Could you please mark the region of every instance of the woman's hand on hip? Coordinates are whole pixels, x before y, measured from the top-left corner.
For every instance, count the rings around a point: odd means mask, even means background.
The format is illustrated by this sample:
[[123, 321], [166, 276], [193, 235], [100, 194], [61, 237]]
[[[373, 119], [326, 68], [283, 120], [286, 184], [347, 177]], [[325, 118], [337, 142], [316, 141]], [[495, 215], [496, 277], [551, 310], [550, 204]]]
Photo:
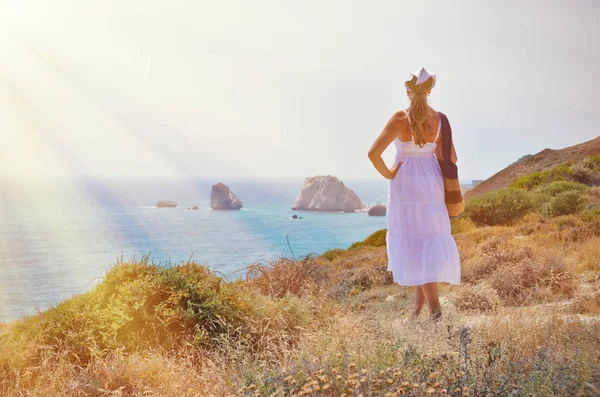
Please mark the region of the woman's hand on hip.
[[394, 179], [400, 167], [401, 167], [402, 161], [400, 161], [397, 163], [390, 169], [391, 177], [387, 179]]

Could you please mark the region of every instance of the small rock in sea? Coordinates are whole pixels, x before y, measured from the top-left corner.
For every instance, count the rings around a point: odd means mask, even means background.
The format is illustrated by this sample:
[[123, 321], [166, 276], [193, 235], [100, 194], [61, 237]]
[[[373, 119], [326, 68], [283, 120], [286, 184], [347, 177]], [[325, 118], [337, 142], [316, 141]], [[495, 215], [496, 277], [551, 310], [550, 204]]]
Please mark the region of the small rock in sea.
[[177, 203], [173, 201], [166, 200], [162, 200], [158, 202], [156, 206], [160, 208], [172, 208], [177, 207]]
[[294, 214], [292, 217], [292, 219], [298, 219], [298, 215]]
[[191, 209], [196, 210], [200, 209], [199, 208], [198, 206], [195, 206]]
[[377, 204], [370, 208], [368, 212], [368, 215], [373, 216], [385, 216], [386, 214], [386, 208], [385, 206], [381, 204]]

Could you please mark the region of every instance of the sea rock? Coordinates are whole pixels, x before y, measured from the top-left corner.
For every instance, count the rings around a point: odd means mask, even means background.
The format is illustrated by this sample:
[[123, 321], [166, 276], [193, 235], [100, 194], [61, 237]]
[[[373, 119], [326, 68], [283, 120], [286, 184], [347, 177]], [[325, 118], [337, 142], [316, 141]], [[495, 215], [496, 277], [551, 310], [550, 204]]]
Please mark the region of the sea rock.
[[373, 206], [368, 210], [368, 215], [373, 216], [385, 216], [386, 214], [386, 208], [384, 205], [380, 204], [377, 204]]
[[158, 202], [156, 206], [160, 208], [166, 208], [164, 207], [170, 208], [177, 207], [177, 203], [173, 201], [166, 200], [162, 200]]
[[294, 210], [333, 211], [353, 212], [364, 207], [361, 201], [354, 191], [345, 186], [337, 177], [329, 175], [318, 175], [320, 176], [307, 177], [300, 191], [292, 208]]
[[242, 207], [242, 203], [232, 191], [223, 183], [220, 182], [212, 186], [210, 201], [211, 208], [219, 210], [230, 209], [239, 209]]
[[199, 207], [197, 206], [195, 206], [191, 209], [194, 210], [199, 210]]

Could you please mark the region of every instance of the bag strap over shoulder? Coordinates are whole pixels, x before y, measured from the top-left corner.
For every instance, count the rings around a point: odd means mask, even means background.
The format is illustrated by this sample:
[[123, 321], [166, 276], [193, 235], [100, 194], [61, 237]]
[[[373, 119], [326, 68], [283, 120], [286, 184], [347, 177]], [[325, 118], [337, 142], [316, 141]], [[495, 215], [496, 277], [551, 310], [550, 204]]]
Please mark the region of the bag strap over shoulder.
[[452, 162], [451, 158], [452, 142], [452, 130], [449, 122], [447, 116], [443, 113], [439, 111], [441, 117], [442, 147], [442, 169], [443, 173], [446, 178], [458, 178], [458, 174], [456, 165]]
[[452, 130], [450, 126], [449, 122], [445, 114], [441, 112], [437, 112], [440, 114], [441, 125], [442, 141], [442, 156], [444, 162], [449, 162], [451, 158], [452, 136]]

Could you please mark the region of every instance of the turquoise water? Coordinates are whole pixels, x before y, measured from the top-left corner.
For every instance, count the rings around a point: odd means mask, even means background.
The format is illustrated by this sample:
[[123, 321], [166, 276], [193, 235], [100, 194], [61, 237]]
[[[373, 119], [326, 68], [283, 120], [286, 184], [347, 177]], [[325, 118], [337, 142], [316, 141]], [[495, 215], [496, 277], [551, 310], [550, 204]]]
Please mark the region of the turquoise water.
[[[49, 307], [64, 299], [93, 287], [119, 257], [129, 259], [149, 254], [155, 262], [174, 264], [193, 259], [223, 273], [229, 279], [237, 278], [244, 267], [255, 262], [314, 253], [319, 254], [333, 248], [345, 248], [375, 231], [386, 227], [386, 217], [371, 217], [366, 213], [334, 213], [290, 210], [302, 186], [303, 178], [279, 180], [268, 179], [242, 180], [215, 179], [161, 180], [156, 179], [112, 180], [81, 179], [54, 179], [2, 180], [0, 190], [0, 322], [10, 321]], [[386, 203], [388, 181], [382, 178], [377, 180], [343, 180], [344, 184], [353, 189], [365, 204]], [[243, 203], [243, 209], [236, 211], [212, 211], [209, 204], [211, 186], [218, 182], [226, 183]], [[177, 201], [178, 208], [155, 208], [156, 202], [163, 199]], [[303, 219], [292, 220], [292, 214], [300, 215]], [[197, 205], [200, 210], [187, 210]]]

